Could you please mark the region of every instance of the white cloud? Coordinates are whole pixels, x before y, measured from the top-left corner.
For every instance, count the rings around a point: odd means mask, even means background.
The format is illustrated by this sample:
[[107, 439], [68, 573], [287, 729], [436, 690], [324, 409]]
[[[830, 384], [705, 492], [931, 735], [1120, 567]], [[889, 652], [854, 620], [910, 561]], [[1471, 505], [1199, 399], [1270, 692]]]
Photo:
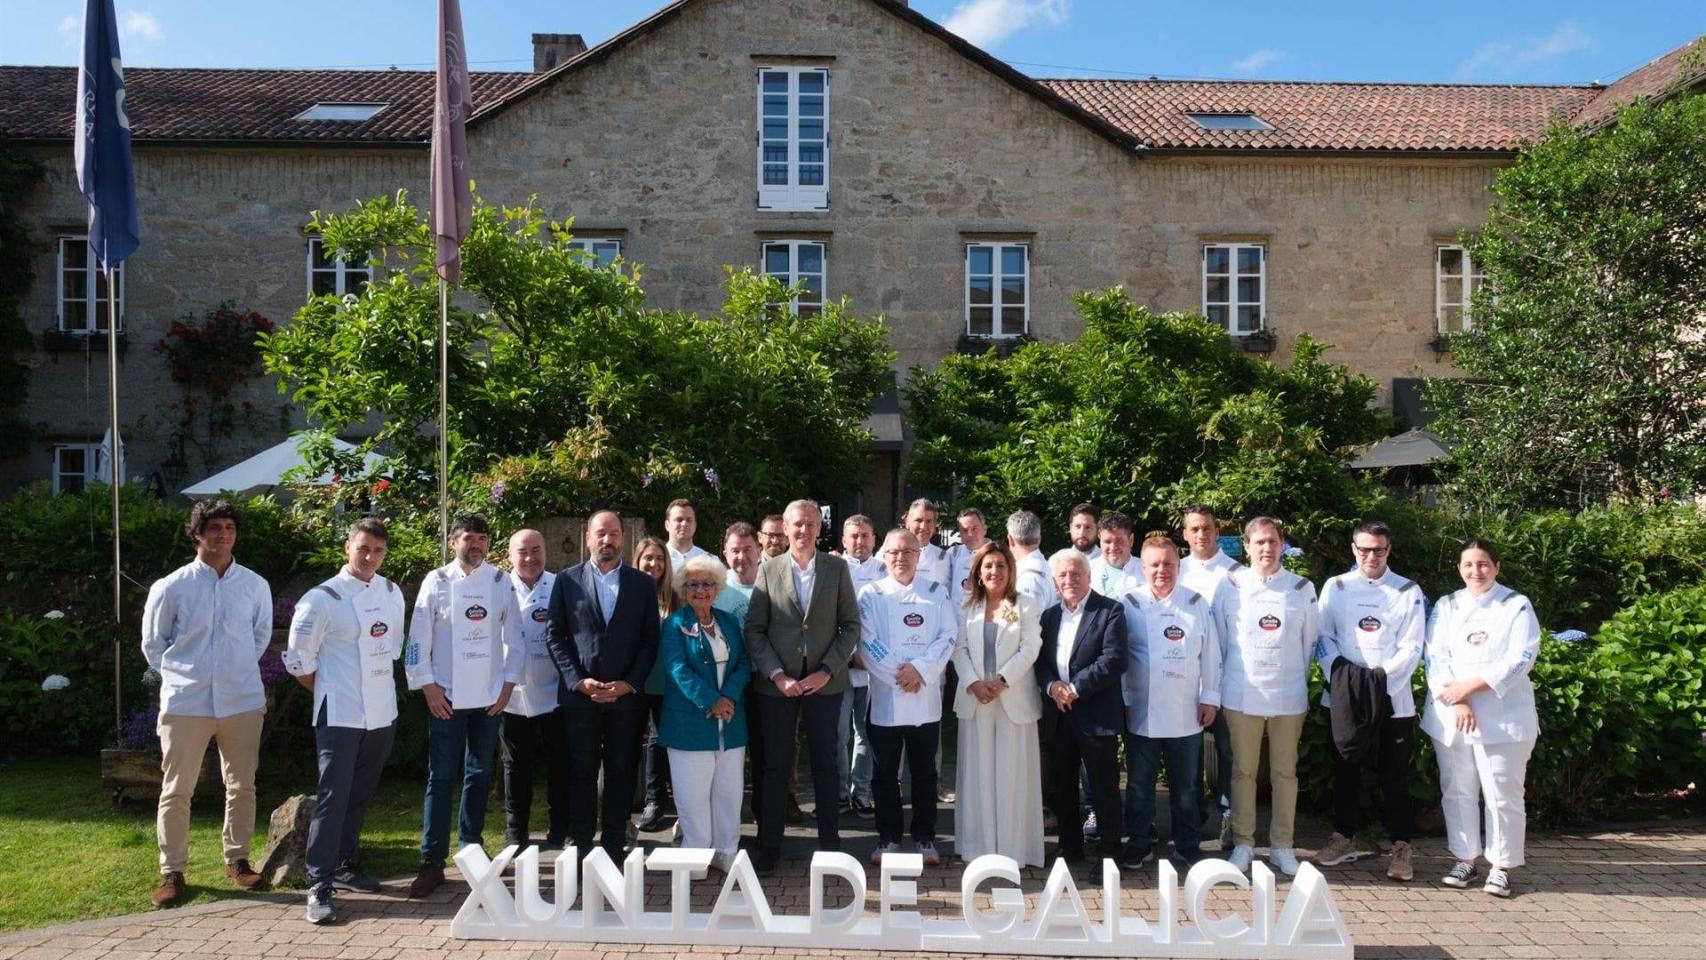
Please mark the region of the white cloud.
[[163, 32], [158, 20], [151, 12], [132, 10], [124, 13], [120, 19], [120, 27], [121, 41], [129, 43], [157, 41], [162, 38]]
[[1459, 82], [1476, 78], [1496, 66], [1495, 75], [1504, 78], [1511, 77], [1518, 69], [1531, 67], [1553, 59], [1593, 47], [1594, 40], [1575, 23], [1566, 21], [1545, 36], [1536, 38], [1532, 37], [1519, 41], [1503, 41], [1484, 44], [1456, 67], [1455, 76]]
[[1242, 75], [1254, 75], [1280, 59], [1282, 55], [1280, 51], [1269, 48], [1263, 48], [1254, 51], [1248, 55], [1234, 62], [1231, 66], [1232, 72]]
[[81, 31], [82, 25], [81, 18], [69, 15], [63, 18], [59, 25], [59, 33], [68, 40], [77, 38]]
[[962, 0], [943, 24], [948, 30], [981, 47], [993, 47], [1011, 35], [1033, 25], [1058, 25], [1066, 21], [1070, 13], [1070, 0]]

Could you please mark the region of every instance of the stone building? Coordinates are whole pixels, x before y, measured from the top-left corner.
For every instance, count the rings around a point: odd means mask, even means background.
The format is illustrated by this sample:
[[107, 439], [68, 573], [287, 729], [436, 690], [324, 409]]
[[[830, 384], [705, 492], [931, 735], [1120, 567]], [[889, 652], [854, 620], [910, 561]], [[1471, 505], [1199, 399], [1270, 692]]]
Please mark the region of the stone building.
[[[1622, 98], [1665, 94], [1703, 79], [1699, 64], [1675, 51], [1608, 87], [1030, 79], [896, 0], [680, 0], [589, 50], [575, 34], [536, 34], [534, 72], [476, 74], [468, 148], [482, 195], [497, 201], [536, 196], [552, 218], [574, 215], [578, 237], [597, 253], [644, 263], [648, 300], [657, 306], [710, 312], [718, 305], [724, 265], [754, 265], [888, 319], [901, 370], [1009, 338], [1069, 339], [1080, 331], [1071, 295], [1117, 284], [1154, 309], [1203, 311], [1248, 349], [1285, 355], [1293, 336], [1306, 330], [1382, 385], [1383, 399], [1410, 414], [1414, 377], [1451, 371], [1439, 334], [1471, 323], [1464, 294], [1478, 279], [1455, 239], [1484, 220], [1492, 177], [1552, 121], [1602, 122]], [[211, 448], [181, 414], [181, 392], [153, 347], [173, 321], [228, 300], [285, 322], [311, 289], [352, 288], [364, 275], [318, 258], [308, 213], [403, 189], [425, 196], [433, 75], [403, 71], [131, 69], [126, 75], [144, 243], [126, 265], [121, 293], [128, 472], [173, 491], [280, 439], [294, 416], [268, 381], [245, 384], [239, 399], [253, 405], [233, 437]], [[30, 455], [0, 465], [0, 483], [81, 483], [105, 427], [104, 337], [89, 337], [94, 289], [79, 243], [86, 215], [69, 156], [75, 70], [0, 66], [0, 147], [38, 155], [50, 174], [20, 210], [40, 240], [25, 321], [36, 338], [26, 415], [42, 432]], [[884, 517], [903, 499], [901, 419], [892, 401], [874, 414], [880, 438], [860, 508]]]

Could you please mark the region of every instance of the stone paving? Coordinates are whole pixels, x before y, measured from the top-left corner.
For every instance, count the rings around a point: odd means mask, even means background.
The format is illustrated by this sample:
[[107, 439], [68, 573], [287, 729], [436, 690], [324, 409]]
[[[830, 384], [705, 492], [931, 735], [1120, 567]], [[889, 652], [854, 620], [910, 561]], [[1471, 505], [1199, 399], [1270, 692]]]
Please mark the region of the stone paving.
[[[1620, 960], [1706, 959], [1706, 821], [1590, 832], [1531, 834], [1528, 867], [1516, 872], [1517, 896], [1508, 901], [1439, 886], [1436, 879], [1450, 864], [1438, 838], [1419, 842], [1416, 882], [1401, 885], [1385, 879], [1383, 857], [1325, 870], [1361, 957], [1470, 958], [1616, 958]], [[379, 960], [440, 956], [463, 960], [618, 960], [622, 958], [741, 954], [788, 960], [796, 954], [771, 948], [455, 941], [448, 937], [449, 922], [468, 888], [455, 879], [425, 902], [406, 899], [406, 880], [396, 880], [377, 896], [339, 895], [343, 923], [317, 928], [303, 920], [303, 894], [286, 892], [0, 936], [0, 960], [155, 960], [232, 957]], [[807, 834], [790, 830], [789, 861], [763, 885], [776, 913], [805, 913]], [[929, 869], [919, 883], [921, 913], [959, 911], [957, 865]], [[1125, 911], [1152, 917], [1156, 903], [1151, 866], [1126, 880]], [[712, 881], [694, 884], [694, 910], [709, 910], [716, 891]], [[1217, 891], [1216, 907], [1247, 916], [1247, 901]], [[665, 909], [667, 890], [655, 879], [647, 887], [649, 909]], [[852, 831], [846, 848], [862, 855], [870, 844], [867, 831]], [[828, 949], [812, 955], [904, 957], [913, 955]], [[1080, 888], [1094, 915], [1100, 915], [1099, 894], [1080, 875]], [[1025, 888], [1033, 907], [1044, 874], [1026, 870]], [[1288, 886], [1282, 879], [1277, 897], [1282, 905]]]

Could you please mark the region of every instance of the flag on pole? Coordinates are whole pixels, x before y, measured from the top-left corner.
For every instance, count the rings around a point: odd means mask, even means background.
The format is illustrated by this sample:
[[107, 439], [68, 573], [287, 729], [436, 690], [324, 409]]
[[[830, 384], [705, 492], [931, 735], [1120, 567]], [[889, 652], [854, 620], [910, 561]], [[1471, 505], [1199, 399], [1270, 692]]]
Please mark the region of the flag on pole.
[[437, 60], [435, 111], [432, 146], [432, 223], [437, 247], [436, 264], [439, 275], [453, 285], [458, 283], [460, 272], [460, 243], [471, 227], [472, 210], [466, 144], [465, 123], [472, 109], [471, 95], [459, 0], [438, 0], [439, 42]]
[[113, 268], [138, 248], [140, 233], [131, 152], [131, 136], [124, 101], [124, 89], [119, 42], [113, 0], [86, 0], [84, 44], [78, 77], [77, 106], [77, 131], [73, 150], [80, 189], [89, 201], [89, 244], [104, 268]]

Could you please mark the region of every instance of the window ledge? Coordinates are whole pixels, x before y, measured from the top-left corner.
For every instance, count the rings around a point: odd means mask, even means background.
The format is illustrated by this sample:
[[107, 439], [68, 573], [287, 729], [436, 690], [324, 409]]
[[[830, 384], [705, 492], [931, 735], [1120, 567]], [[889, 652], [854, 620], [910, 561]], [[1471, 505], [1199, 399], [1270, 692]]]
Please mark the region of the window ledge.
[[955, 351], [961, 355], [980, 356], [992, 350], [1000, 357], [1005, 358], [1010, 356], [1025, 345], [1037, 341], [1029, 332], [1013, 336], [975, 335], [962, 333], [956, 344]]
[[1272, 354], [1277, 346], [1277, 334], [1270, 329], [1264, 329], [1253, 333], [1240, 335], [1228, 334], [1229, 339], [1246, 353]]
[[[42, 352], [57, 353], [107, 352], [109, 339], [105, 332], [97, 332], [84, 334], [57, 330], [45, 330], [40, 333], [39, 348]], [[128, 336], [122, 329], [117, 336], [119, 354], [128, 351]]]
[[1456, 334], [1437, 333], [1428, 341], [1428, 345], [1436, 355], [1442, 356], [1451, 353], [1452, 347]]

